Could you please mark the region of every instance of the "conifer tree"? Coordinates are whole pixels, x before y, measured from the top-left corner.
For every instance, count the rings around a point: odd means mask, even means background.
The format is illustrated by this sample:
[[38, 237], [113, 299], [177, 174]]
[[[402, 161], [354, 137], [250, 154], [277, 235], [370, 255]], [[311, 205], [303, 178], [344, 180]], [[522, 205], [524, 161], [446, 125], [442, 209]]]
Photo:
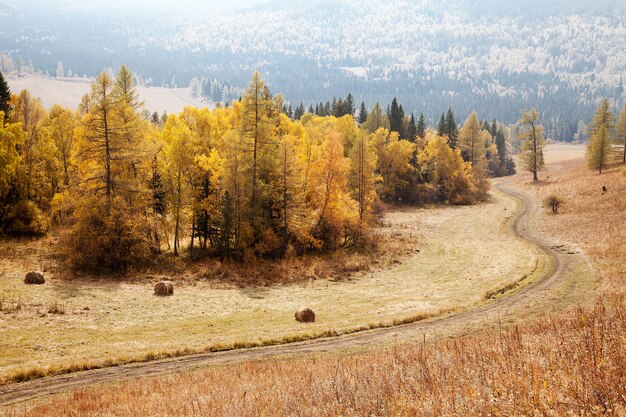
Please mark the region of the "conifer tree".
[[[4, 77], [0, 71], [0, 112], [4, 112], [4, 118], [8, 120], [9, 116], [10, 107], [9, 103], [11, 98], [11, 93], [8, 84], [4, 78]], [[0, 123], [4, 122], [0, 118]]]
[[411, 113], [407, 129], [407, 138], [409, 141], [414, 143], [416, 140], [417, 132], [417, 128], [414, 115], [415, 114]]
[[437, 131], [438, 136], [444, 136], [448, 135], [446, 119], [445, 118], [445, 114], [443, 113], [442, 112], [440, 120], [438, 124]]
[[354, 116], [356, 109], [353, 96], [349, 92], [348, 94], [345, 101], [344, 102], [344, 114], [350, 115]]
[[506, 146], [504, 134], [501, 129], [497, 129], [496, 137], [495, 141], [498, 155], [501, 167], [502, 166], [504, 166], [506, 162]]
[[626, 163], [626, 102], [625, 102], [619, 116], [619, 121], [617, 127], [616, 138], [616, 142], [622, 146], [623, 146], [623, 150], [622, 161]]
[[423, 113], [420, 113], [417, 124], [416, 131], [417, 136], [424, 140], [425, 137], [426, 128], [425, 123], [425, 118]]
[[360, 125], [363, 125], [367, 119], [368, 113], [363, 100], [360, 107], [359, 115], [357, 120]]
[[471, 163], [475, 169], [480, 163], [484, 157], [485, 151], [485, 141], [489, 134], [483, 130], [477, 116], [476, 112], [472, 112], [463, 126], [460, 130], [459, 137], [459, 147], [463, 156], [466, 161]]
[[587, 158], [590, 169], [597, 169], [601, 175], [602, 171], [610, 161], [613, 151], [609, 137], [608, 130], [605, 125], [601, 125], [596, 131], [587, 147]]
[[365, 123], [363, 127], [372, 134], [381, 127], [389, 129], [390, 126], [388, 117], [382, 110], [379, 103], [377, 102], [369, 114]]
[[390, 131], [394, 132], [398, 132], [402, 136], [402, 124], [404, 116], [401, 106], [399, 106], [396, 98], [394, 97], [392, 101], [391, 106], [388, 113], [389, 122], [390, 128], [389, 126]]
[[458, 130], [453, 113], [451, 107], [449, 107], [446, 117], [446, 123], [445, 121], [446, 128], [446, 132], [448, 136], [448, 143], [451, 148], [454, 149], [457, 147], [458, 135]]
[[[262, 216], [263, 204], [267, 196], [263, 191], [267, 189], [275, 161], [276, 144], [275, 131], [277, 114], [274, 110], [274, 104], [269, 90], [258, 71], [255, 71], [245, 93], [243, 100], [243, 127], [244, 137], [251, 157], [250, 166], [250, 224], [253, 229], [255, 242], [259, 240], [263, 227]], [[301, 102], [297, 110], [299, 114], [304, 112], [304, 107]]]
[[538, 124], [538, 112], [533, 108], [528, 111], [521, 110], [521, 117], [518, 123], [521, 127], [520, 137], [522, 141], [520, 157], [523, 166], [529, 171], [533, 173], [533, 181], [538, 181], [538, 171], [544, 166], [543, 151], [545, 144], [545, 140], [543, 136], [543, 126]]
[[591, 137], [599, 130], [602, 125], [606, 127], [609, 139], [613, 139], [615, 134], [615, 117], [611, 111], [609, 102], [607, 98], [603, 98], [592, 119], [589, 125], [588, 130], [588, 136]]

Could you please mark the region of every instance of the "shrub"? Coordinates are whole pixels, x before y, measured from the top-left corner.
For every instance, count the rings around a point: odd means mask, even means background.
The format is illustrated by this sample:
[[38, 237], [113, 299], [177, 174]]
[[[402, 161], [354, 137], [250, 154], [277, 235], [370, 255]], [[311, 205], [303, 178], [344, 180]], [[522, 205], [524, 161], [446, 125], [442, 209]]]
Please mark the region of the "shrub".
[[544, 201], [544, 207], [550, 208], [552, 211], [552, 213], [557, 214], [560, 206], [564, 203], [564, 200], [558, 196], [554, 195], [549, 195]]
[[67, 237], [66, 245], [70, 256], [70, 262], [75, 268], [92, 269], [105, 269], [117, 272], [126, 272], [132, 265], [145, 263], [150, 258], [149, 235], [149, 225], [144, 213], [133, 211], [123, 199], [118, 197], [112, 199], [108, 211], [105, 204], [101, 199], [95, 198], [87, 199], [77, 209], [75, 216], [75, 223]]
[[10, 206], [2, 220], [2, 232], [8, 235], [19, 236], [42, 236], [47, 232], [50, 226], [49, 218], [39, 209], [35, 203], [29, 200], [20, 200]]

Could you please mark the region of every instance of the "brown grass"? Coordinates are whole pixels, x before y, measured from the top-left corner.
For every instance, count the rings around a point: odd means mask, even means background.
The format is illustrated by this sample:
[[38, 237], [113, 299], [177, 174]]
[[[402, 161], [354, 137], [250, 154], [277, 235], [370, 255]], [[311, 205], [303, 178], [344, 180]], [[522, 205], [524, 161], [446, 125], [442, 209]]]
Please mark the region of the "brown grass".
[[626, 317], [623, 297], [611, 296], [588, 311], [578, 310], [563, 316], [551, 316], [531, 325], [490, 330], [478, 336], [444, 341], [432, 344], [390, 348], [373, 353], [292, 360], [254, 362], [135, 381], [118, 386], [91, 388], [60, 396], [37, 405], [15, 407], [4, 411], [6, 416], [70, 415], [161, 416], [197, 415], [206, 416], [288, 415], [293, 416], [326, 415], [330, 416], [393, 415], [626, 415], [623, 359], [626, 355], [623, 340]]
[[[538, 218], [544, 232], [559, 241], [583, 249], [590, 261], [601, 273], [601, 284], [592, 305], [547, 315], [532, 322], [512, 327], [495, 326], [476, 335], [422, 344], [398, 345], [373, 352], [344, 354], [335, 353], [306, 358], [251, 362], [126, 382], [113, 386], [84, 389], [46, 399], [40, 403], [14, 406], [0, 412], [7, 416], [68, 415], [152, 415], [167, 416], [190, 415], [214, 416], [233, 415], [347, 416], [374, 415], [528, 415], [603, 415], [626, 416], [626, 378], [624, 362], [626, 355], [626, 319], [624, 273], [626, 238], [622, 222], [626, 211], [626, 179], [617, 168], [599, 176], [586, 170], [583, 160], [548, 167], [540, 184], [532, 184], [524, 174], [517, 177], [518, 185], [540, 202], [548, 194], [561, 194], [567, 202], [557, 216], [544, 212]], [[610, 192], [600, 196], [601, 185], [606, 185]]]

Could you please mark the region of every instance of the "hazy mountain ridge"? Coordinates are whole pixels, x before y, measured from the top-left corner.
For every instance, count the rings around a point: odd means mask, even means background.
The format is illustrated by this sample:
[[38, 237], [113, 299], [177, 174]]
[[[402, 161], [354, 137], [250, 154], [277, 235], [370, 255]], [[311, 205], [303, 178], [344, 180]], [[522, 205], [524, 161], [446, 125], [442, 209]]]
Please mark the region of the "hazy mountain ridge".
[[580, 120], [584, 120], [599, 97], [605, 95], [619, 101], [615, 91], [621, 75], [626, 73], [626, 27], [622, 2], [615, 1], [592, 5], [582, 1], [559, 1], [546, 5], [536, 0], [524, 3], [524, 10], [514, 2], [489, 1], [477, 6], [470, 2], [399, 1], [388, 3], [345, 0], [340, 2], [316, 1], [303, 5], [280, 0], [237, 5], [236, 11], [223, 12], [190, 0], [179, 11], [152, 6], [142, 16], [117, 10], [105, 15], [88, 2], [81, 10], [67, 11], [65, 1], [58, 0], [52, 10], [65, 10], [57, 21], [52, 18], [56, 15], [31, 17], [25, 12], [5, 30], [0, 29], [1, 51], [14, 58], [21, 55], [37, 68], [53, 73], [58, 61], [80, 74], [94, 75], [101, 70], [127, 63], [145, 79], [152, 79], [153, 83], [187, 85], [193, 76], [215, 79], [230, 87], [232, 94], [224, 99], [235, 99], [254, 68], [261, 70], [274, 90], [293, 102], [315, 103], [351, 92], [371, 106], [375, 100], [388, 101], [396, 95], [407, 111], [424, 111], [431, 122], [450, 104], [463, 115], [473, 108], [486, 116], [514, 122], [520, 107], [537, 106], [554, 126], [556, 136], [570, 137]]

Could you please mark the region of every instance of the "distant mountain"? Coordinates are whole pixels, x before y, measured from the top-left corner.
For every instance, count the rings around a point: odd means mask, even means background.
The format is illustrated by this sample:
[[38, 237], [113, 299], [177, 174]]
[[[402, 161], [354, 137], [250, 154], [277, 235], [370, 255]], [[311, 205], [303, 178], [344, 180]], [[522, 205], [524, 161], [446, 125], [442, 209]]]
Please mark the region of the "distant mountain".
[[57, 0], [53, 2], [24, 1], [11, 17], [0, 17], [0, 52], [54, 75], [59, 60], [76, 74], [96, 75], [99, 71], [125, 63], [152, 85], [188, 85], [194, 76], [200, 80], [204, 92], [215, 100], [237, 99], [254, 68], [261, 70], [274, 92], [282, 92], [288, 101], [309, 105], [351, 93], [371, 107], [377, 99], [386, 106], [395, 95], [407, 112], [424, 112], [431, 124], [451, 105], [461, 120], [472, 110], [477, 110], [480, 117], [515, 122], [521, 108], [538, 107], [551, 137], [570, 140], [581, 120], [587, 122], [600, 96], [609, 96], [616, 107], [624, 98], [619, 79], [626, 74], [626, 4], [622, 1], [591, 2], [580, 0], [475, 1], [429, 0], [380, 2], [371, 0], [314, 1], [303, 4], [286, 0], [239, 2], [229, 11], [222, 2], [184, 1], [177, 10], [160, 2], [138, 2], [131, 7], [118, 0], [110, 3], [119, 7], [105, 11], [101, 2]]

